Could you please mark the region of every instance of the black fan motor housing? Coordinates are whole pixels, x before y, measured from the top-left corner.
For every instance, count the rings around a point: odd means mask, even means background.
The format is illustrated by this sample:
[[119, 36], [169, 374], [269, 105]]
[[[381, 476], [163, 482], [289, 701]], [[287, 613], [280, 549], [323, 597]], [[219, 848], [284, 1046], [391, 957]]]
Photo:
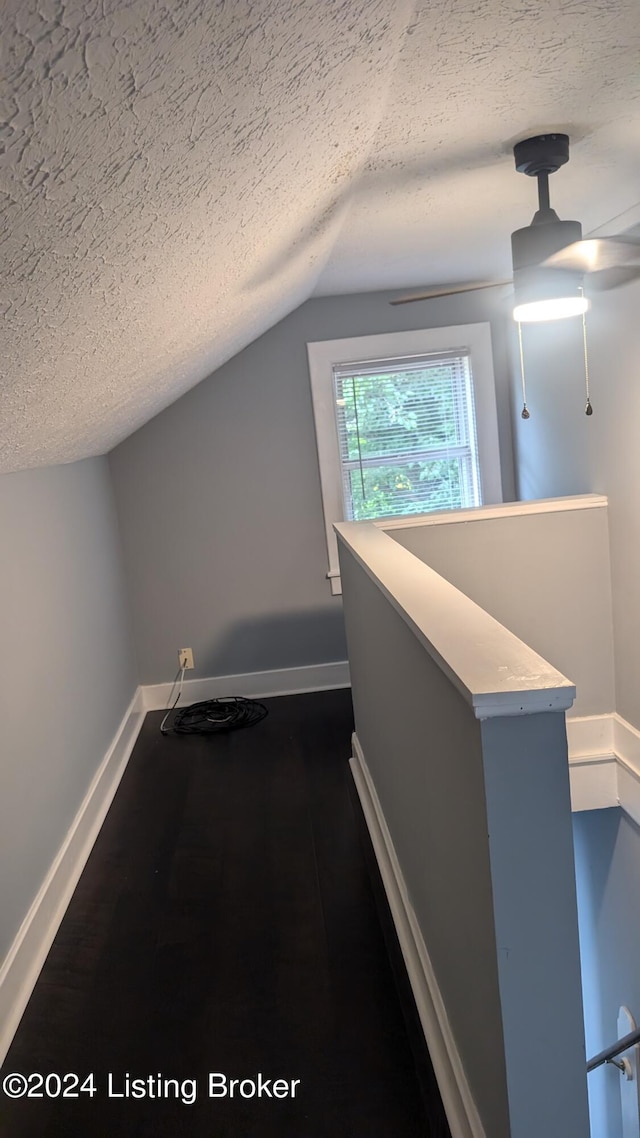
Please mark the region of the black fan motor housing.
[[545, 259], [566, 246], [581, 239], [582, 231], [580, 223], [576, 221], [563, 221], [557, 218], [546, 223], [535, 222], [514, 232], [511, 237], [512, 245], [514, 291], [519, 303], [575, 294], [583, 282], [583, 274], [572, 271], [545, 267], [541, 264]]
[[515, 273], [522, 269], [541, 264], [545, 259], [571, 243], [582, 240], [582, 227], [579, 221], [562, 221], [552, 212], [554, 217], [549, 220], [534, 220], [531, 225], [516, 230], [511, 236], [513, 267]]

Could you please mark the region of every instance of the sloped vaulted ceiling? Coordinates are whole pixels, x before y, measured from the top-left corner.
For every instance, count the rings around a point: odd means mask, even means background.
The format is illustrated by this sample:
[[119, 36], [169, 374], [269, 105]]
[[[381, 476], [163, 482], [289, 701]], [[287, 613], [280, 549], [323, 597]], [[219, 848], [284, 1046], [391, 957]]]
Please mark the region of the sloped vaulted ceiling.
[[635, 0], [432, 0], [427, 4], [375, 0], [4, 0], [0, 200], [3, 204], [1, 304], [0, 471], [60, 462], [105, 452], [311, 294], [434, 283], [509, 272], [509, 231], [531, 219], [534, 186], [513, 172], [510, 144], [517, 137], [547, 129], [566, 129], [574, 142], [572, 164], [557, 177], [556, 209], [595, 228], [640, 199], [640, 11]]

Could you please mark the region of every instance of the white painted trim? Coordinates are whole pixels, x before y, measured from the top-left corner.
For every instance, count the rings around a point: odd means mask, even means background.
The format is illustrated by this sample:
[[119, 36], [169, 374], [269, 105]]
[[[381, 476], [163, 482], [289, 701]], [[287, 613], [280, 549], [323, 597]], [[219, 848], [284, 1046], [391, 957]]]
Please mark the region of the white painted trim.
[[144, 718], [138, 689], [94, 777], [72, 824], [28, 912], [0, 969], [0, 1065], [7, 1052], [72, 895], [123, 774], [142, 725]]
[[344, 509], [334, 387], [333, 368], [338, 364], [452, 350], [470, 350], [471, 357], [481, 490], [483, 501], [501, 502], [502, 495], [495, 387], [490, 322], [472, 324], [384, 333], [308, 343], [307, 348], [326, 536], [329, 577], [333, 596], [341, 592], [336, 539], [333, 524], [344, 519]]
[[[331, 591], [332, 595], [342, 595], [342, 584], [339, 570], [327, 572], [326, 576], [330, 583]], [[334, 535], [334, 541], [335, 539], [335, 533]]]
[[604, 757], [610, 758], [614, 757], [614, 726], [612, 713], [603, 714], [581, 717], [574, 717], [568, 716], [566, 721], [568, 745], [570, 760], [576, 762], [586, 759], [600, 759]]
[[613, 714], [614, 747], [618, 766], [618, 797], [620, 805], [636, 824], [640, 825], [640, 731], [633, 726], [616, 713]]
[[397, 529], [498, 519], [506, 517], [523, 516], [561, 512], [572, 512], [578, 510], [601, 508], [608, 506], [607, 496], [596, 494], [587, 494], [547, 499], [510, 502], [461, 510], [438, 511], [433, 513], [374, 520], [372, 524], [386, 532]]
[[481, 719], [569, 709], [575, 697], [575, 686], [555, 668], [453, 585], [371, 522], [343, 522], [335, 526], [340, 546], [348, 550], [405, 622], [419, 642], [472, 708], [477, 718]]
[[619, 806], [617, 760], [614, 750], [614, 725], [612, 713], [585, 717], [567, 717], [566, 724], [568, 745], [571, 806], [573, 812]]
[[455, 1138], [487, 1138], [468, 1083], [437, 981], [416, 917], [410, 902], [402, 873], [381, 806], [358, 739], [354, 733], [351, 768], [371, 838], [422, 1026], [450, 1128]]
[[590, 757], [576, 760], [569, 757], [569, 765], [571, 808], [573, 812], [619, 806], [618, 789], [618, 776], [617, 761], [614, 755], [600, 757]]
[[[184, 683], [180, 705], [185, 706], [192, 703], [224, 696], [237, 695], [254, 698], [263, 698], [348, 687], [350, 683], [348, 661], [338, 661], [329, 663], [235, 675], [217, 676], [189, 680]], [[174, 685], [169, 682], [141, 687], [142, 704], [145, 711], [166, 709]]]
[[576, 811], [619, 806], [640, 826], [640, 731], [616, 713], [567, 720], [572, 809]]
[[612, 717], [613, 721], [613, 732], [614, 750], [620, 760], [640, 773], [640, 731], [615, 712]]

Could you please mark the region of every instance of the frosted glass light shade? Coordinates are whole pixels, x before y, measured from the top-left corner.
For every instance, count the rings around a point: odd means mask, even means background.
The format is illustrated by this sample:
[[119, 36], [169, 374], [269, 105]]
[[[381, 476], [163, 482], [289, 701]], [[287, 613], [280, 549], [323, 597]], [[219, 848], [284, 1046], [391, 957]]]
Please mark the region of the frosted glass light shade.
[[513, 310], [513, 318], [518, 322], [539, 322], [560, 319], [583, 314], [589, 309], [589, 300], [583, 295], [574, 295], [531, 301], [516, 305]]

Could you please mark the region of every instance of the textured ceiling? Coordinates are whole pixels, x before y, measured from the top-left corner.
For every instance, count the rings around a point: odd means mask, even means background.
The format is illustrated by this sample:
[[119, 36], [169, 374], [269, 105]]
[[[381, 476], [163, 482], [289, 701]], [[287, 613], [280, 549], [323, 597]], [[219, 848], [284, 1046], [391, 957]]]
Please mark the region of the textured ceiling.
[[60, 462], [105, 452], [314, 292], [318, 294], [436, 283], [509, 272], [509, 231], [531, 219], [535, 185], [514, 172], [510, 143], [538, 130], [564, 129], [572, 136], [572, 162], [552, 182], [552, 198], [560, 215], [578, 217], [588, 231], [634, 205], [640, 195], [640, 10], [633, 0], [430, 0], [429, 4], [376, 0], [4, 0], [3, 13], [1, 200], [3, 204], [0, 471]]

